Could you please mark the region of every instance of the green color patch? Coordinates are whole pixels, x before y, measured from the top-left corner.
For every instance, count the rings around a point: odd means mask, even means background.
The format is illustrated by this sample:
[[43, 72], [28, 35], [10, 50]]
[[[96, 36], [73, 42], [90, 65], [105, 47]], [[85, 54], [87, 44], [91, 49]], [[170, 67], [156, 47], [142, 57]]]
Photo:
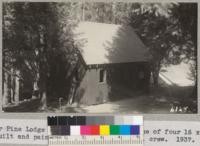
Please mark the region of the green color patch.
[[120, 126], [116, 125], [110, 125], [110, 135], [120, 135]]

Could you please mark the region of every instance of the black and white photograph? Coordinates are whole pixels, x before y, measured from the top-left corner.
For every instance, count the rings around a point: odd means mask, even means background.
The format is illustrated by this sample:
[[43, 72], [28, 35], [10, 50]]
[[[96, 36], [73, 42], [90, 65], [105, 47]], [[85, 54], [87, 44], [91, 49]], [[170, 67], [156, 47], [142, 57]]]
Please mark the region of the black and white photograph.
[[2, 2], [2, 95], [2, 108], [3, 112], [26, 112], [49, 113], [93, 113], [160, 114], [196, 114], [198, 102], [197, 97], [197, 34], [198, 21], [197, 17], [198, 9], [198, 4], [189, 2], [188, 3], [174, 2], [166, 3], [115, 2], [70, 1], [66, 2]]

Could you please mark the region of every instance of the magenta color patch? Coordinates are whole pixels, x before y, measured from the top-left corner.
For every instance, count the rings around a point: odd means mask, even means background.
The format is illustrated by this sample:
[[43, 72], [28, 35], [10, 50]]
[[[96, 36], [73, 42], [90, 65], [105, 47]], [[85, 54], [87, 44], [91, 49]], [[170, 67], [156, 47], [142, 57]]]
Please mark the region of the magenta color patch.
[[82, 126], [80, 127], [81, 133], [80, 131], [81, 135], [90, 135], [91, 133], [91, 132], [90, 128], [91, 130], [90, 126]]

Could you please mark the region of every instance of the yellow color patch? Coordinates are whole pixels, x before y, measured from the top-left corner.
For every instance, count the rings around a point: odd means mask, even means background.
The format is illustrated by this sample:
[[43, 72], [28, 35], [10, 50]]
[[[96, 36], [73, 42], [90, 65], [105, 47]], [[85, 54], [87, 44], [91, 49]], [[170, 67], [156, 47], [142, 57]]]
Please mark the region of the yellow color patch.
[[100, 135], [110, 135], [110, 130], [109, 125], [100, 125]]

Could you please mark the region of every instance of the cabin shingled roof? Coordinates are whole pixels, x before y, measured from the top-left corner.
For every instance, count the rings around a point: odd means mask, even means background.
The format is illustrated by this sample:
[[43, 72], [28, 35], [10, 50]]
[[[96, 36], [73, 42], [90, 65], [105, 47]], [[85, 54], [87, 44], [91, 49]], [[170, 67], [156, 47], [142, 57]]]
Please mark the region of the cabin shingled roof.
[[129, 26], [118, 25], [92, 22], [80, 22], [74, 31], [75, 36], [75, 40], [77, 43], [80, 51], [87, 65], [98, 64], [122, 63], [139, 62], [146, 62], [149, 60], [150, 56], [146, 47], [142, 42], [135, 32], [133, 28]]

